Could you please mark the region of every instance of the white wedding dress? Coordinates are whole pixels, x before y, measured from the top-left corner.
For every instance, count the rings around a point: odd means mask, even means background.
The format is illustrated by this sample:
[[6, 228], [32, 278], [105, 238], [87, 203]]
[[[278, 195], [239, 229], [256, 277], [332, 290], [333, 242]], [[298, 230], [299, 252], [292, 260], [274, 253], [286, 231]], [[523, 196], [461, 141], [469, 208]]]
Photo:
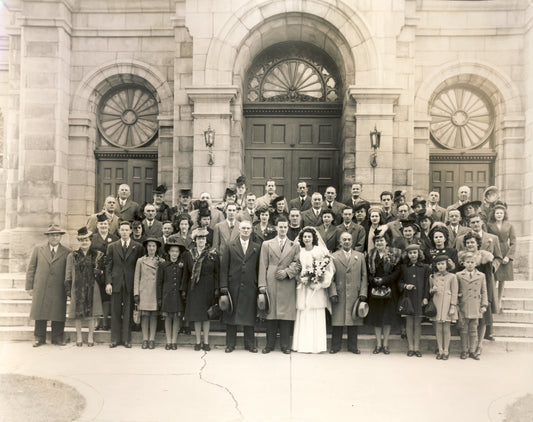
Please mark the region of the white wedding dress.
[[[297, 313], [294, 328], [292, 349], [297, 352], [312, 353], [319, 353], [327, 350], [326, 318], [325, 309], [330, 307], [328, 292], [327, 288], [330, 286], [334, 272], [334, 266], [331, 260], [324, 274], [323, 279], [319, 284], [316, 290], [306, 285], [298, 284], [296, 293], [297, 301]], [[314, 246], [312, 250], [301, 249], [300, 256], [300, 260], [302, 267], [301, 274], [305, 274], [308, 269], [312, 267], [314, 259], [322, 259], [328, 253], [327, 248], [319, 246]]]

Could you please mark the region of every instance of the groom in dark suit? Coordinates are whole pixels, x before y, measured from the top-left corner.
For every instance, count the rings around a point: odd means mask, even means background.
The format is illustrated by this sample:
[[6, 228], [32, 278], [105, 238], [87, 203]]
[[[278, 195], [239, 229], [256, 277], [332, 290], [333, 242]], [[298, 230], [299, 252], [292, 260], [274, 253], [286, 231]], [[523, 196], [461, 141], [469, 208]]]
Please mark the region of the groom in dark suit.
[[226, 323], [226, 353], [230, 353], [235, 349], [237, 329], [237, 325], [242, 325], [244, 332], [244, 348], [252, 353], [257, 353], [254, 335], [254, 325], [257, 311], [256, 302], [258, 291], [257, 275], [261, 245], [251, 240], [252, 226], [250, 221], [244, 220], [239, 223], [239, 237], [231, 242], [222, 250], [220, 284], [222, 294], [230, 293], [233, 303], [233, 310], [232, 314], [224, 313], [222, 321]]
[[127, 221], [120, 222], [119, 231], [120, 239], [110, 244], [107, 249], [105, 274], [106, 286], [106, 293], [111, 296], [111, 340], [110, 347], [113, 348], [119, 344], [123, 343], [126, 348], [131, 348], [131, 326], [133, 294], [133, 285], [134, 275], [137, 259], [143, 256], [144, 252], [143, 246], [130, 238], [131, 230], [131, 223]]

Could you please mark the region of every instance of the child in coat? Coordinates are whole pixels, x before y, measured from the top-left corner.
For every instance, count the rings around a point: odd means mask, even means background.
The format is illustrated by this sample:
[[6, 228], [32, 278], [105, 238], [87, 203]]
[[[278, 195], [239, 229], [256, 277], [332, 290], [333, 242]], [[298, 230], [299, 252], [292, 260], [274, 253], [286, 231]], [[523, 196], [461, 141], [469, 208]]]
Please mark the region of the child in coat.
[[479, 354], [475, 352], [478, 342], [478, 319], [482, 318], [488, 306], [488, 299], [485, 274], [476, 269], [476, 259], [473, 253], [468, 252], [462, 255], [462, 263], [465, 268], [456, 274], [459, 282], [459, 325], [462, 349], [461, 355], [461, 359], [465, 359], [469, 357], [476, 360], [480, 359]]
[[401, 276], [399, 280], [399, 288], [403, 295], [409, 298], [413, 306], [414, 311], [412, 315], [402, 315], [406, 321], [406, 332], [408, 343], [408, 349], [407, 356], [411, 357], [413, 356], [422, 357], [420, 350], [421, 325], [423, 317], [423, 307], [428, 304], [430, 270], [428, 265], [423, 263], [423, 255], [419, 244], [410, 244], [405, 248], [408, 264], [401, 264]]
[[457, 312], [456, 308], [458, 297], [458, 282], [455, 274], [449, 272], [451, 261], [447, 255], [439, 255], [433, 259], [433, 268], [434, 272], [430, 277], [430, 293], [437, 312], [436, 316], [432, 318], [434, 325], [438, 348], [438, 352], [436, 358], [438, 360], [447, 360], [449, 357], [449, 346], [451, 334], [449, 325], [457, 320]]

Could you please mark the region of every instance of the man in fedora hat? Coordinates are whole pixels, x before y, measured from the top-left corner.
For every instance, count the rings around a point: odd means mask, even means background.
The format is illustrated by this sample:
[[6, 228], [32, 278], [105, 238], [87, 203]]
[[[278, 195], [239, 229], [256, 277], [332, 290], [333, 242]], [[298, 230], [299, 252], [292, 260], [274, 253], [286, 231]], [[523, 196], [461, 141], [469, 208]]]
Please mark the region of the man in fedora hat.
[[173, 207], [171, 212], [172, 216], [184, 214], [189, 214], [191, 211], [191, 197], [192, 199], [191, 189], [186, 189], [184, 188], [179, 190], [178, 197], [178, 204], [174, 207]]
[[353, 318], [352, 314], [352, 310], [357, 299], [361, 297], [361, 300], [366, 301], [367, 295], [367, 275], [365, 259], [363, 254], [352, 249], [352, 234], [345, 232], [340, 235], [341, 248], [331, 255], [335, 269], [335, 275], [332, 283], [329, 288], [329, 294], [332, 305], [332, 315], [331, 319], [332, 329], [332, 339], [330, 353], [337, 353], [341, 348], [343, 327], [346, 326], [348, 333], [348, 350], [356, 354], [360, 353], [357, 344], [358, 326], [363, 326], [363, 318]]
[[111, 296], [111, 340], [110, 347], [113, 348], [122, 343], [127, 348], [131, 348], [131, 326], [133, 306], [134, 276], [137, 259], [144, 255], [144, 249], [142, 245], [130, 238], [131, 230], [131, 223], [127, 221], [121, 221], [119, 228], [120, 239], [110, 244], [107, 250], [105, 270], [106, 289], [106, 293]]
[[291, 354], [290, 339], [293, 323], [296, 317], [296, 275], [302, 270], [299, 259], [300, 249], [299, 244], [287, 238], [288, 222], [286, 217], [280, 216], [276, 224], [277, 236], [273, 239], [264, 241], [261, 248], [258, 281], [259, 291], [263, 293], [268, 291], [270, 299], [270, 311], [266, 316], [266, 347], [262, 350], [264, 354], [269, 353], [274, 349], [278, 327], [280, 332], [280, 345], [283, 353]]
[[223, 313], [222, 321], [226, 324], [226, 353], [230, 353], [235, 349], [237, 329], [237, 325], [242, 325], [244, 332], [244, 349], [257, 354], [254, 335], [254, 327], [256, 315], [256, 300], [258, 292], [257, 281], [257, 274], [261, 245], [251, 240], [252, 226], [251, 222], [245, 219], [239, 223], [239, 237], [229, 242], [222, 252], [220, 273], [220, 285], [222, 294], [230, 294], [233, 301], [233, 313]]
[[65, 345], [64, 333], [66, 306], [66, 295], [64, 283], [65, 278], [67, 257], [71, 250], [60, 244], [61, 236], [66, 233], [55, 224], [51, 224], [45, 233], [47, 240], [46, 244], [35, 246], [32, 252], [27, 269], [25, 288], [32, 298], [32, 305], [29, 319], [35, 320], [34, 334], [35, 338], [34, 347], [38, 347], [46, 343], [46, 333], [47, 321], [51, 321], [52, 333], [52, 344]]
[[[165, 184], [161, 184], [153, 190], [153, 202], [150, 204], [154, 206], [156, 213], [154, 218], [159, 221], [170, 220], [172, 216], [170, 211], [170, 207], [164, 202], [164, 198], [167, 191], [167, 187]], [[144, 202], [141, 207], [141, 211], [144, 212], [147, 204], [149, 204], [148, 202]], [[145, 217], [144, 213], [141, 217]]]

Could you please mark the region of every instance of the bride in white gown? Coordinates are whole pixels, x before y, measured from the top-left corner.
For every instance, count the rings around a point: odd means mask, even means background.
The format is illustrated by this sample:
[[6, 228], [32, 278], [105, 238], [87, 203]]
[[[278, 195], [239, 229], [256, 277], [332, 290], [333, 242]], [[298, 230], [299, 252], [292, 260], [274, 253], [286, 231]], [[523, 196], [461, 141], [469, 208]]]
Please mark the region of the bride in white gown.
[[292, 349], [297, 352], [314, 353], [319, 353], [327, 350], [326, 323], [325, 308], [331, 309], [327, 290], [331, 283], [335, 270], [328, 250], [317, 231], [312, 227], [306, 227], [299, 233], [299, 241], [301, 246], [300, 259], [302, 268], [298, 281], [296, 295], [296, 303], [297, 313], [294, 328]]

